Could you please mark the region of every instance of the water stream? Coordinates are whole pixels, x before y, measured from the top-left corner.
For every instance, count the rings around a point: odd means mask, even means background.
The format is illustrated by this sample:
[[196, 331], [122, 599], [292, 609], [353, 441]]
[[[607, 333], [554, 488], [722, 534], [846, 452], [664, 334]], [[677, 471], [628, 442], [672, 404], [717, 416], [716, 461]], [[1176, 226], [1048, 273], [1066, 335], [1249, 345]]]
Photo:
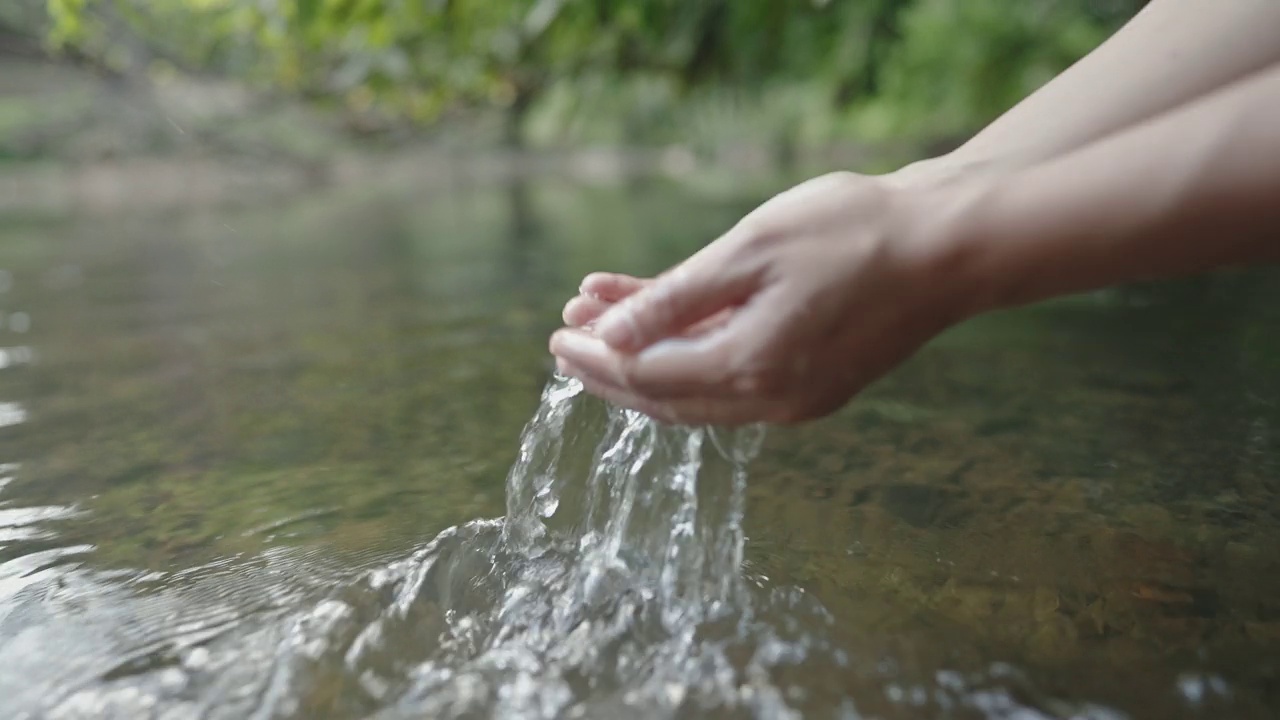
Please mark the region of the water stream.
[[[523, 434], [519, 456], [508, 477], [508, 513], [504, 520], [475, 522], [446, 531], [406, 561], [377, 574], [372, 583], [395, 596], [384, 615], [362, 629], [345, 657], [349, 670], [367, 679], [374, 695], [389, 690], [397, 699], [380, 716], [461, 717], [706, 717], [711, 714], [776, 718], [797, 717], [786, 695], [804, 692], [775, 676], [776, 668], [798, 665], [828, 648], [814, 629], [829, 619], [816, 603], [806, 607], [799, 591], [774, 598], [763, 592], [766, 580], [744, 574], [742, 521], [747, 464], [758, 451], [760, 428], [721, 433], [713, 430], [663, 427], [636, 413], [611, 408], [602, 423], [596, 406], [579, 398], [581, 385], [558, 377], [547, 386], [540, 409]], [[405, 672], [380, 673], [389, 638], [422, 633], [440, 635], [433, 654]], [[776, 628], [756, 615], [756, 604], [782, 601], [794, 607], [793, 628]]]

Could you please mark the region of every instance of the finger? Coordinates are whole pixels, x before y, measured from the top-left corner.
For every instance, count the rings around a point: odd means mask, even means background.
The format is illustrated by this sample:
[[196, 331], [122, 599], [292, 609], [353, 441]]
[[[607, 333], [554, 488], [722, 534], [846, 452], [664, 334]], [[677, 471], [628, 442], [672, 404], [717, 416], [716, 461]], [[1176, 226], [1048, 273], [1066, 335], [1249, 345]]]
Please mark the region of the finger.
[[[588, 327], [615, 303], [580, 295], [569, 300], [562, 312], [562, 318], [567, 326], [581, 328]], [[694, 336], [704, 334], [715, 328], [723, 325], [733, 312], [727, 309], [688, 328], [684, 334], [690, 336]]]
[[565, 362], [585, 371], [595, 378], [602, 379], [620, 387], [625, 387], [626, 381], [621, 369], [622, 355], [608, 346], [605, 342], [592, 333], [576, 328], [566, 328], [556, 331], [551, 337], [549, 349], [559, 362]]
[[[616, 351], [595, 335], [579, 329], [563, 329], [553, 335], [550, 348], [557, 359], [572, 364], [597, 379], [626, 390], [650, 401], [661, 401], [700, 396], [727, 397], [738, 393], [727, 381], [723, 367], [715, 368], [715, 375], [686, 374], [673, 378], [665, 378], [662, 384], [633, 383], [631, 368], [637, 357]], [[692, 338], [681, 342], [707, 342], [700, 338]], [[674, 339], [658, 344], [664, 345]]]
[[588, 296], [580, 295], [571, 299], [566, 305], [562, 313], [562, 317], [566, 325], [573, 327], [582, 327], [590, 324], [611, 307], [614, 303]]
[[756, 377], [745, 369], [765, 364], [760, 348], [766, 347], [770, 337], [756, 335], [753, 324], [727, 323], [718, 317], [710, 319], [720, 321], [722, 326], [709, 328], [704, 334], [688, 334], [658, 342], [635, 355], [617, 351], [592, 332], [576, 328], [562, 329], [553, 335], [550, 350], [557, 358], [565, 360], [601, 379], [650, 400], [665, 401], [702, 396], [720, 398], [762, 395], [765, 388], [751, 383]]
[[689, 398], [667, 401], [655, 400], [638, 395], [565, 360], [559, 358], [557, 365], [559, 372], [565, 375], [577, 378], [588, 392], [615, 406], [637, 411], [663, 423], [681, 425], [712, 425], [732, 427], [770, 420], [779, 415], [769, 403], [752, 399], [732, 398]]
[[631, 295], [650, 284], [652, 280], [616, 273], [597, 272], [586, 276], [582, 282], [579, 290], [580, 294], [610, 303], [615, 303]]
[[731, 308], [722, 311], [691, 326], [684, 332], [683, 337], [696, 337], [704, 335], [724, 326], [733, 315], [735, 309]]
[[783, 309], [785, 303], [775, 293], [765, 293], [739, 309], [720, 327], [698, 337], [669, 339], [654, 344], [632, 357], [615, 361], [625, 386], [642, 395], [658, 398], [667, 398], [688, 395], [711, 395], [753, 397], [772, 395], [785, 390], [789, 374], [801, 367], [791, 338], [795, 329]]
[[635, 352], [665, 338], [680, 334], [690, 326], [715, 314], [745, 301], [758, 286], [759, 276], [752, 263], [731, 261], [732, 246], [721, 245], [715, 249], [711, 246], [623, 300], [600, 317], [597, 323], [597, 334], [610, 346], [623, 352]]

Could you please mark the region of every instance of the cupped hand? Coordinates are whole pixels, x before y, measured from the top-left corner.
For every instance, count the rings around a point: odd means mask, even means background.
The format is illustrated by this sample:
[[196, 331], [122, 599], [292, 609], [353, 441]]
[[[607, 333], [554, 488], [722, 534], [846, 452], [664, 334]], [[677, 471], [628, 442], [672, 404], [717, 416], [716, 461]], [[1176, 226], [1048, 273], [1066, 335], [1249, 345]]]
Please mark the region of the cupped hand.
[[615, 304], [623, 300], [651, 284], [653, 280], [616, 273], [597, 272], [589, 275], [584, 279], [579, 289], [579, 295], [571, 299], [564, 308], [562, 318], [568, 327], [589, 328], [595, 320]]
[[962, 283], [947, 270], [946, 244], [937, 240], [927, 193], [879, 178], [837, 172], [804, 183], [764, 203], [715, 242], [653, 280], [603, 273], [590, 275], [563, 313], [567, 327], [552, 336], [551, 349], [562, 372], [579, 378], [590, 391], [614, 403], [672, 423], [736, 425], [760, 421], [787, 423], [814, 419], [838, 409], [858, 391], [909, 356], [934, 335], [965, 316]]

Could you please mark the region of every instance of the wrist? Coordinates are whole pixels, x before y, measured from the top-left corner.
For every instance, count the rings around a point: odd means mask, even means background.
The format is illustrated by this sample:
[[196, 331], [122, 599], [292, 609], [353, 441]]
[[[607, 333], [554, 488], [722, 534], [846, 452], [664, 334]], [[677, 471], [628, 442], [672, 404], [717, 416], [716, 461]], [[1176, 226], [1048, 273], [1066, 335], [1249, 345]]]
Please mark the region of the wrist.
[[947, 183], [953, 180], [965, 170], [965, 165], [950, 154], [945, 154], [915, 161], [883, 176], [882, 179], [891, 187], [896, 189], [927, 188]]
[[958, 173], [948, 178], [898, 189], [896, 233], [917, 271], [921, 284], [938, 292], [937, 302], [947, 310], [952, 324], [979, 314], [1007, 305], [1007, 294], [999, 275], [999, 248], [993, 245], [994, 235], [986, 231], [995, 199], [1005, 181], [1005, 173]]
[[883, 179], [893, 187], [933, 187], [945, 185], [969, 176], [978, 174], [991, 175], [1014, 172], [1031, 167], [1047, 159], [1046, 155], [1027, 148], [1017, 151], [1006, 148], [994, 150], [967, 144], [947, 153], [912, 162], [895, 171], [882, 175]]

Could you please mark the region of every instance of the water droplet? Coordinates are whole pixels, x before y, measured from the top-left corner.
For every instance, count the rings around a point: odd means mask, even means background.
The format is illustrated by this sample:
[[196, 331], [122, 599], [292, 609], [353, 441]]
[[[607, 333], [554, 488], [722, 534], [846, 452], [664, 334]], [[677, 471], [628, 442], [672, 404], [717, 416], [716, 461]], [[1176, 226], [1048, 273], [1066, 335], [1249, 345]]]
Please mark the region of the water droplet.
[[548, 518], [554, 515], [559, 505], [559, 500], [549, 486], [538, 491], [535, 497], [536, 511], [541, 518]]
[[1177, 681], [1179, 692], [1187, 702], [1193, 705], [1198, 705], [1203, 703], [1213, 696], [1228, 698], [1231, 694], [1230, 688], [1224, 679], [1216, 675], [1184, 674]]

